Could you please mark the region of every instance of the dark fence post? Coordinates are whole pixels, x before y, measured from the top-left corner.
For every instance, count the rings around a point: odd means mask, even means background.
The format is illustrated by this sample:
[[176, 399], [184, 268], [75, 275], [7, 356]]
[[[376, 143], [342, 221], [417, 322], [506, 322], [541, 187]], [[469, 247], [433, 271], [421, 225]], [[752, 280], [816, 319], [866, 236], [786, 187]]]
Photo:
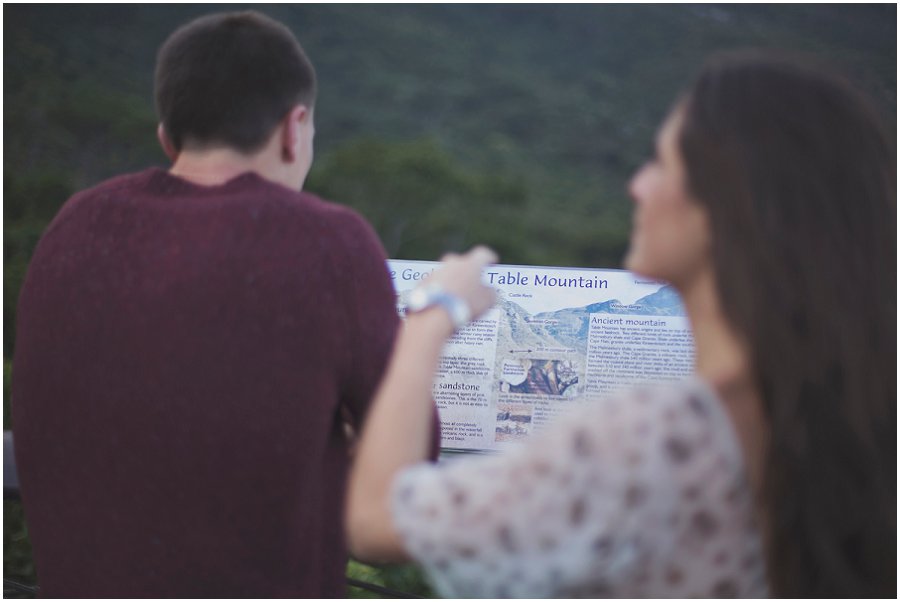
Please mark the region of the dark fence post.
[[3, 471], [4, 493], [4, 499], [9, 499], [16, 500], [20, 499], [19, 482], [18, 474], [14, 455], [13, 440], [13, 435], [11, 431], [3, 431]]

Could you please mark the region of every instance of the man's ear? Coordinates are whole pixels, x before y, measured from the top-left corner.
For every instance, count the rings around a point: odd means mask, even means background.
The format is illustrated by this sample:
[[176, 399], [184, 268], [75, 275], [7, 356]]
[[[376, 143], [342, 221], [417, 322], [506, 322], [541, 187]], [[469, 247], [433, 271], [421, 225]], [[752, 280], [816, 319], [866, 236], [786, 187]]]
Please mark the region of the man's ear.
[[296, 105], [287, 113], [282, 121], [281, 127], [282, 137], [281, 135], [282, 156], [285, 161], [289, 162], [293, 162], [297, 160], [297, 143], [300, 138], [300, 129], [311, 116], [311, 110], [305, 105]]
[[178, 157], [179, 153], [166, 132], [162, 123], [159, 123], [157, 130], [157, 138], [166, 156], [174, 163]]

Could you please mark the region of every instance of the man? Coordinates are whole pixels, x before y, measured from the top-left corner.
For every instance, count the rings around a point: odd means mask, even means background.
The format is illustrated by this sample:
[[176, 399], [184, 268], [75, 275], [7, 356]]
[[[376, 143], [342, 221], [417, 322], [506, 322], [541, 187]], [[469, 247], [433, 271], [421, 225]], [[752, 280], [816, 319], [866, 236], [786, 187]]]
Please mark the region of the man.
[[159, 143], [174, 163], [169, 171], [154, 168], [110, 180], [71, 198], [48, 228], [36, 250], [20, 297], [13, 388], [16, 453], [39, 584], [47, 597], [343, 597], [346, 549], [341, 520], [348, 457], [347, 422], [358, 428], [390, 353], [398, 322], [383, 249], [368, 224], [355, 213], [300, 191], [313, 158], [315, 73], [300, 46], [287, 28], [255, 12], [205, 16], [177, 30], [160, 49], [156, 74]]

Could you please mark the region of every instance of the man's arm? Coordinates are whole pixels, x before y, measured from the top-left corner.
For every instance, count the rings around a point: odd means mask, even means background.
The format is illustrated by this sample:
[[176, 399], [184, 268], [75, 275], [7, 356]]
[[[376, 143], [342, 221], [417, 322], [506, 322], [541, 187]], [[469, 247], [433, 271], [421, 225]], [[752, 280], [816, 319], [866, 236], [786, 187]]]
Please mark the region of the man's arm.
[[[350, 289], [347, 293], [349, 337], [347, 342], [343, 396], [341, 413], [348, 439], [354, 442], [354, 447], [376, 390], [386, 370], [400, 325], [396, 307], [396, 294], [386, 266], [386, 254], [373, 229], [361, 218], [355, 214], [349, 214], [346, 226], [341, 231], [345, 252], [343, 260], [349, 266], [342, 271]], [[436, 407], [432, 401], [432, 413], [428, 459], [435, 460], [440, 452], [440, 421]]]
[[341, 304], [345, 310], [343, 323], [335, 335], [339, 340], [339, 374], [341, 393], [341, 417], [350, 433], [359, 433], [378, 384], [383, 376], [400, 324], [396, 309], [395, 293], [387, 269], [384, 249], [371, 226], [359, 215], [345, 208], [336, 209], [335, 223], [330, 225], [336, 239], [332, 257], [333, 269], [339, 284], [338, 298], [331, 298], [330, 302]]

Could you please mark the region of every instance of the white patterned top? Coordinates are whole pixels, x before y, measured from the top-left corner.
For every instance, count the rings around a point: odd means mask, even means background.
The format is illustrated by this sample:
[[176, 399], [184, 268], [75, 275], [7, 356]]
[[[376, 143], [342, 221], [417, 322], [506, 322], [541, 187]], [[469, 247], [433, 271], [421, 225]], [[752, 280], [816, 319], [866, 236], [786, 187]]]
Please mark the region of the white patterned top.
[[525, 443], [499, 454], [414, 466], [400, 473], [392, 488], [392, 517], [409, 554], [426, 569], [438, 591], [445, 597], [765, 597], [768, 593], [760, 534], [754, 521], [752, 497], [736, 432], [713, 390], [694, 376], [667, 388], [645, 388], [610, 396], [572, 412]]

